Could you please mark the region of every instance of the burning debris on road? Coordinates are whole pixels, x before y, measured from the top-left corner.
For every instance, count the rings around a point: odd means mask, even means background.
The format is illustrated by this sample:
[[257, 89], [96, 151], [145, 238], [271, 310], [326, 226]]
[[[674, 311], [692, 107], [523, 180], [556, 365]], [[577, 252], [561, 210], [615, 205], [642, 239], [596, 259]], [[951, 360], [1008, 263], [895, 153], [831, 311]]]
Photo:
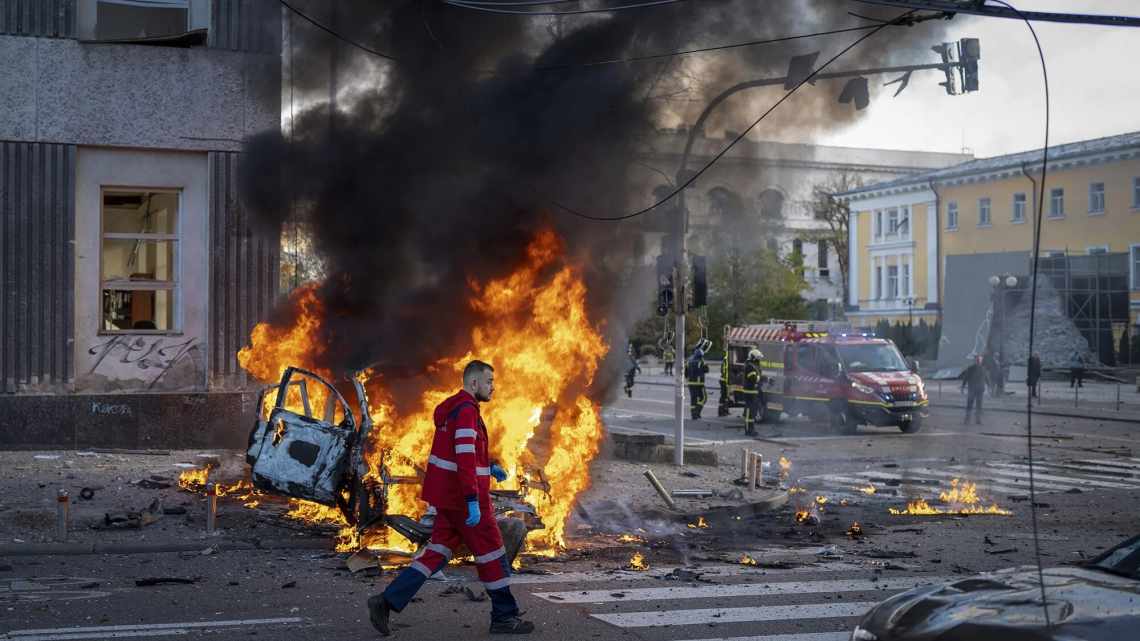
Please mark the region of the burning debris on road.
[[635, 552], [626, 565], [625, 569], [636, 571], [646, 571], [650, 569], [649, 565], [641, 552]]
[[976, 484], [968, 481], [961, 481], [956, 478], [951, 481], [950, 490], [939, 493], [939, 501], [946, 505], [946, 508], [930, 505], [925, 498], [908, 502], [906, 509], [888, 508], [889, 513], [893, 515], [915, 515], [920, 516], [943, 515], [1012, 515], [1011, 511], [1000, 507], [995, 504], [985, 506], [977, 494]]

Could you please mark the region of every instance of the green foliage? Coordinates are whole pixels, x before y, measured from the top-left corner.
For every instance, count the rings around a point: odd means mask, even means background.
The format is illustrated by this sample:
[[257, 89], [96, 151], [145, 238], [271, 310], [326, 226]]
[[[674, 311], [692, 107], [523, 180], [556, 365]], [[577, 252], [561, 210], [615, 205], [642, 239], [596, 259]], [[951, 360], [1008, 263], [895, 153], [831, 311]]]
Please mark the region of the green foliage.
[[718, 350], [722, 348], [720, 341], [724, 326], [762, 323], [774, 318], [807, 318], [808, 310], [801, 294], [808, 286], [794, 265], [781, 259], [772, 251], [763, 249], [752, 251], [730, 250], [722, 256], [709, 258], [709, 303], [707, 311], [710, 329], [709, 334]]
[[893, 325], [884, 319], [880, 319], [874, 328], [875, 334], [880, 337], [891, 339], [905, 356], [917, 358], [921, 360], [937, 360], [938, 346], [941, 336], [941, 323], [930, 325], [923, 319], [910, 326], [905, 322], [898, 322]]

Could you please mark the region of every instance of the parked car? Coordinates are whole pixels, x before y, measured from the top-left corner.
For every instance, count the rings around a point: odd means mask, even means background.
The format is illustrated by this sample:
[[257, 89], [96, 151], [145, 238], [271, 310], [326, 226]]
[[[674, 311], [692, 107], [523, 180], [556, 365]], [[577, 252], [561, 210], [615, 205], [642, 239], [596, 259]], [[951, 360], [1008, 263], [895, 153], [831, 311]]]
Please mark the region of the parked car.
[[1050, 626], [1046, 628], [1037, 569], [1033, 566], [1014, 568], [975, 576], [940, 585], [918, 588], [893, 596], [871, 609], [853, 631], [851, 641], [1121, 641], [1140, 638], [1140, 535], [1125, 541], [1090, 561], [1077, 565], [1048, 568], [1043, 571]]

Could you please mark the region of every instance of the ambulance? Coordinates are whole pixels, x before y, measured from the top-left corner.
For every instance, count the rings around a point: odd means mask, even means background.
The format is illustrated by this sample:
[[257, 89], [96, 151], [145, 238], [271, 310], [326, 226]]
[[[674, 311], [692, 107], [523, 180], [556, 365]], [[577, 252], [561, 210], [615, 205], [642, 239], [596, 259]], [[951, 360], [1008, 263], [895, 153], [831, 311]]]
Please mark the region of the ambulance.
[[757, 420], [779, 420], [780, 412], [828, 421], [836, 433], [853, 435], [859, 425], [896, 426], [904, 433], [913, 433], [919, 430], [928, 413], [929, 400], [922, 379], [892, 341], [854, 330], [848, 323], [788, 320], [773, 320], [768, 323], [724, 328], [725, 357], [729, 360], [729, 407], [744, 407], [745, 398], [743, 391], [745, 361], [750, 350], [757, 349], [762, 353], [761, 364], [764, 374], [762, 407], [757, 415]]

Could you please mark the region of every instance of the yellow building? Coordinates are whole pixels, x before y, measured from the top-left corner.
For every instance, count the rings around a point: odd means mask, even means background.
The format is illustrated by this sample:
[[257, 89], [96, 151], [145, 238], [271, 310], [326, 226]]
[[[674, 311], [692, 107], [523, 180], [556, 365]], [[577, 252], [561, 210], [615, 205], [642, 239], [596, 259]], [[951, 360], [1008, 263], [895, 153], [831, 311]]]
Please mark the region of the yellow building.
[[[872, 325], [882, 318], [893, 322], [942, 320], [946, 305], [964, 304], [957, 287], [947, 295], [947, 264], [969, 265], [969, 261], [1006, 265], [1011, 274], [1028, 274], [1034, 231], [1033, 223], [1041, 181], [1041, 150], [981, 159], [840, 194], [850, 202], [852, 212], [849, 229], [848, 316], [861, 325]], [[1127, 288], [1133, 325], [1140, 305], [1140, 134], [1136, 132], [1049, 148], [1042, 227], [1041, 257], [1107, 254], [1120, 274], [1121, 289]]]

